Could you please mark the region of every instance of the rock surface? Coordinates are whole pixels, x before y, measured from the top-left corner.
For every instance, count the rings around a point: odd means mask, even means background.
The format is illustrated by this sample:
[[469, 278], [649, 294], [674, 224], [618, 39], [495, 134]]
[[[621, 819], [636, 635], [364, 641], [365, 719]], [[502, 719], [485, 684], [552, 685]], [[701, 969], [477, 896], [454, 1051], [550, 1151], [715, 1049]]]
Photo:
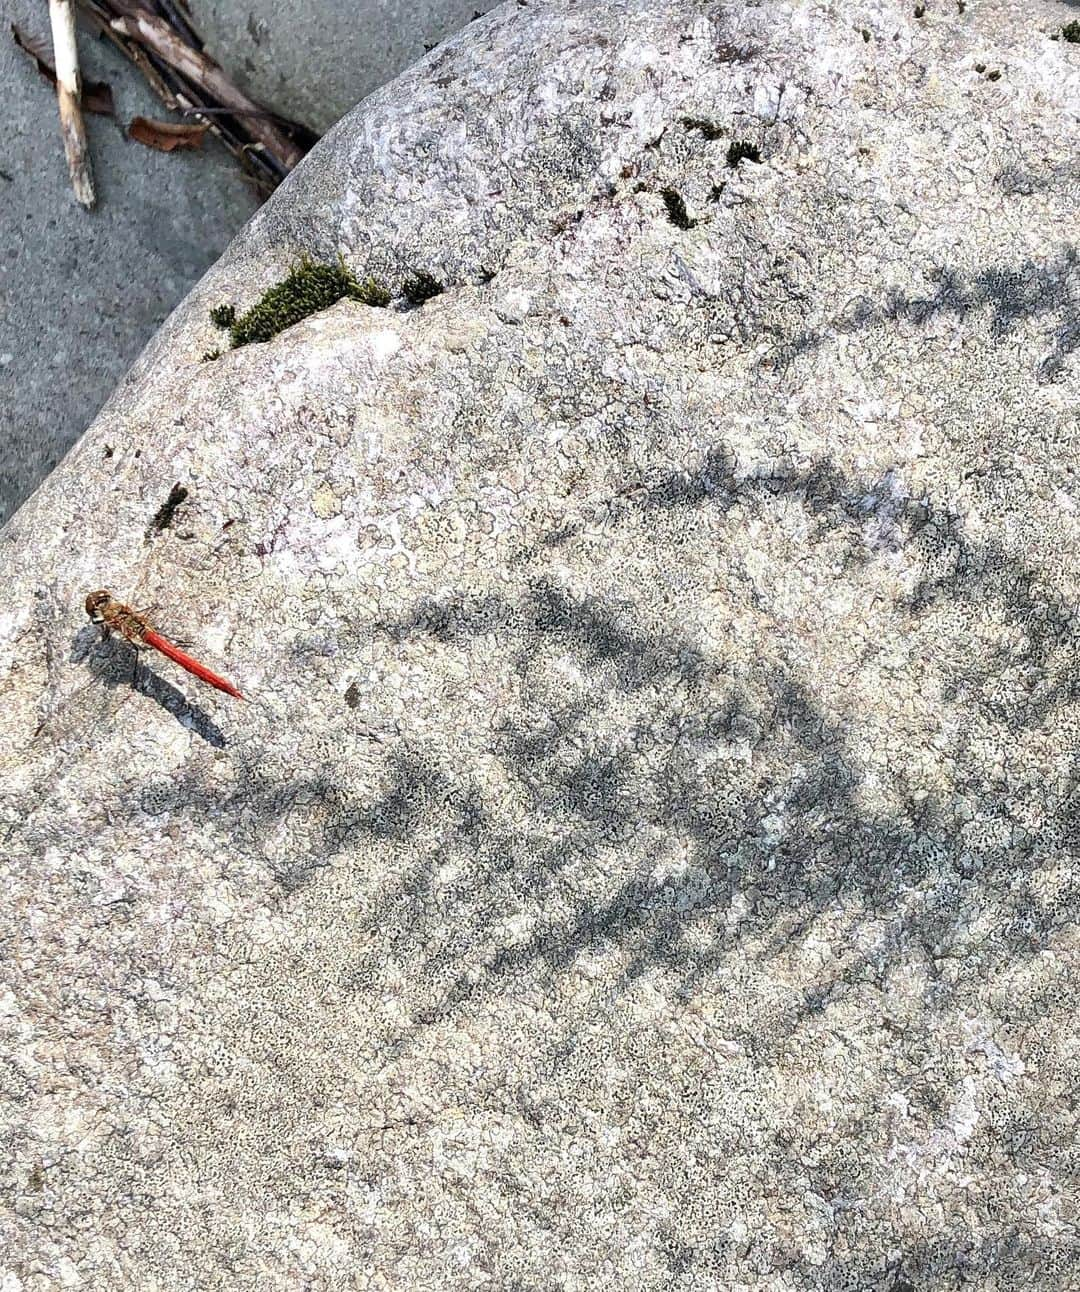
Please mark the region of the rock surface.
[[[1071, 16], [1064, 4], [861, 4], [557, 3], [504, 5], [358, 107], [260, 213], [163, 329], [78, 447], [0, 536], [0, 758], [4, 892], [2, 1288], [20, 1289], [701, 1288], [1064, 1288], [1078, 1281], [1077, 1174], [1078, 438], [1078, 46], [1048, 38]], [[304, 254], [383, 279], [396, 297], [388, 309], [344, 301], [277, 336], [206, 362], [213, 306], [249, 307]], [[251, 700], [231, 703], [162, 663], [133, 690], [123, 650], [96, 642], [80, 603], [98, 585], [172, 615]], [[405, 309], [401, 285], [422, 270], [446, 284], [442, 295]], [[166, 524], [160, 508], [176, 482], [189, 492]]]

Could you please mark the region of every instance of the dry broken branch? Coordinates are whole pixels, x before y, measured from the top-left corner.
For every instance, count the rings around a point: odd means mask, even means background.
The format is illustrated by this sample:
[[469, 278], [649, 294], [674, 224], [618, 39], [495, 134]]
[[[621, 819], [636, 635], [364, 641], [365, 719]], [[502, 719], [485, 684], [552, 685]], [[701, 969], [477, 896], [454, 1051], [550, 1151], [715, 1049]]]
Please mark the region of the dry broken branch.
[[170, 109], [175, 110], [177, 106], [175, 97], [154, 67], [141, 47], [123, 38], [111, 28], [111, 15], [93, 0], [77, 0], [85, 17], [98, 32], [106, 38], [142, 72], [152, 90]]
[[[259, 107], [231, 84], [223, 70], [202, 52], [203, 46], [182, 0], [148, 0], [145, 7], [130, 0], [77, 0], [82, 11], [95, 28], [115, 45], [143, 74], [155, 94], [169, 108], [207, 128], [233, 156], [264, 197], [270, 193], [302, 155], [317, 141], [318, 135], [301, 124]], [[141, 15], [149, 15], [158, 37], [157, 45], [148, 42], [147, 32], [135, 21]], [[163, 57], [158, 47], [171, 49], [173, 62]]]
[[74, 0], [49, 0], [49, 5], [61, 130], [69, 172], [76, 198], [84, 207], [91, 208], [95, 201], [93, 178], [81, 108], [81, 85], [75, 33]]
[[232, 115], [243, 118], [251, 136], [290, 171], [301, 159], [304, 152], [271, 121], [267, 120], [259, 106], [235, 87], [218, 65], [200, 51], [190, 46], [162, 19], [127, 0], [112, 0], [112, 7], [120, 11], [120, 16], [112, 20], [111, 27], [120, 34], [139, 42], [218, 103], [231, 110]]

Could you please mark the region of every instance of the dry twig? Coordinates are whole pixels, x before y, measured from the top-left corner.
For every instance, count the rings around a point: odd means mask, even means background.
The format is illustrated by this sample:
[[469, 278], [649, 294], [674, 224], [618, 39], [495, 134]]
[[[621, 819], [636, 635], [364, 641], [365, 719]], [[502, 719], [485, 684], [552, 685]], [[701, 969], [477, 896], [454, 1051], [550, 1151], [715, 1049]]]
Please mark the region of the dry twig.
[[231, 110], [234, 116], [245, 118], [248, 132], [290, 171], [301, 159], [304, 153], [271, 121], [266, 120], [260, 107], [233, 85], [219, 66], [200, 51], [190, 46], [162, 19], [127, 0], [112, 0], [112, 6], [120, 11], [121, 16], [113, 19], [111, 25], [118, 33], [139, 42], [218, 103]]
[[203, 46], [182, 2], [169, 0], [77, 0], [88, 20], [138, 67], [157, 96], [167, 107], [204, 126], [223, 144], [266, 197], [319, 137], [301, 124], [259, 107], [232, 84], [220, 66], [203, 53]]
[[75, 34], [74, 0], [49, 0], [49, 5], [61, 130], [70, 177], [76, 198], [86, 208], [94, 207], [95, 199], [93, 178], [81, 108], [81, 83]]

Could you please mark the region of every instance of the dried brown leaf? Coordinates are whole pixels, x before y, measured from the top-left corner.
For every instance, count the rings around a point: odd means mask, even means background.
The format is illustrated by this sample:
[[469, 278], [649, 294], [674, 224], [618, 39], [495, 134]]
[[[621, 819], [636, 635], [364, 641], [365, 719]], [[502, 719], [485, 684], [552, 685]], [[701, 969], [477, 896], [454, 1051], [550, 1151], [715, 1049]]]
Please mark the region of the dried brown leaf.
[[[52, 47], [43, 39], [26, 35], [15, 24], [11, 24], [11, 32], [16, 45], [35, 61], [40, 75], [55, 87], [56, 75], [51, 61]], [[81, 104], [87, 112], [115, 118], [115, 109], [111, 88], [105, 81], [83, 82]]]
[[190, 125], [152, 120], [137, 115], [130, 122], [127, 131], [129, 137], [147, 146], [164, 152], [198, 149], [202, 147], [204, 137], [208, 129], [207, 125]]
[[55, 71], [50, 61], [51, 49], [47, 42], [40, 38], [25, 35], [16, 24], [12, 23], [10, 27], [13, 39], [18, 47], [35, 60], [40, 74], [55, 85], [56, 78]]

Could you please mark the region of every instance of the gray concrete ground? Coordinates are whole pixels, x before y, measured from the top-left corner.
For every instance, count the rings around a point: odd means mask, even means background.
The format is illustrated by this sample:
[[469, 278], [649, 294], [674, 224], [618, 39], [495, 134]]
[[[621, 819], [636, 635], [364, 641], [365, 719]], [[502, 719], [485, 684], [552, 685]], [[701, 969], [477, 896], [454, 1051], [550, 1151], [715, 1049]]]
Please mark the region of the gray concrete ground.
[[[52, 91], [10, 39], [11, 22], [33, 35], [48, 36], [46, 7], [37, 0], [0, 0], [0, 82], [5, 88], [5, 125], [0, 142], [0, 524], [13, 512], [77, 439], [151, 335], [257, 207], [257, 200], [228, 156], [212, 142], [202, 154], [160, 154], [125, 139], [120, 126], [135, 115], [168, 116], [132, 67], [116, 51], [89, 33], [79, 33], [84, 75], [108, 80], [114, 91], [119, 121], [90, 117], [88, 128], [100, 202], [90, 214], [75, 204], [66, 172]], [[395, 2], [349, 4], [342, 0], [319, 0], [303, 6], [282, 6], [271, 0], [196, 0], [191, 7], [210, 48], [241, 84], [279, 109], [325, 130], [353, 104], [470, 19], [473, 13], [493, 7], [490, 0], [430, 0], [410, 8]]]
[[318, 0], [303, 5], [285, 6], [278, 0], [191, 0], [200, 31], [214, 53], [244, 89], [259, 100], [324, 132], [361, 99], [422, 56], [426, 48], [460, 29], [476, 14], [492, 9], [499, 0], [421, 0], [420, 4], [396, 0]]

